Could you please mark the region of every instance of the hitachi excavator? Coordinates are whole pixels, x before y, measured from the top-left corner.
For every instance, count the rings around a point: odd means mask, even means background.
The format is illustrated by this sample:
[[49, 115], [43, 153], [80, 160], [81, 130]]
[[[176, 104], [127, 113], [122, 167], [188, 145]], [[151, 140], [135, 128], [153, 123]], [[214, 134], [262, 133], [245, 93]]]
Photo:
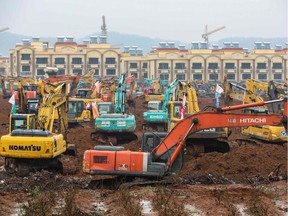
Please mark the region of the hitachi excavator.
[[[183, 151], [187, 137], [195, 132], [209, 128], [238, 127], [257, 125], [270, 125], [287, 124], [287, 98], [273, 101], [259, 102], [215, 109], [211, 111], [205, 111], [195, 114], [187, 116], [176, 124], [174, 128], [162, 139], [156, 134], [149, 134], [150, 137], [143, 136], [144, 143], [142, 147], [142, 151], [135, 152], [127, 150], [120, 146], [95, 146], [94, 150], [88, 150], [84, 152], [83, 165], [83, 171], [88, 174], [95, 175], [113, 175], [151, 177], [161, 177], [165, 175], [178, 172], [183, 167]], [[284, 114], [275, 114], [267, 115], [260, 114], [228, 113], [230, 111], [257, 106], [263, 106], [269, 103], [279, 102], [280, 101], [285, 101]]]
[[137, 135], [135, 133], [136, 123], [135, 116], [131, 114], [126, 114], [126, 88], [125, 73], [120, 78], [119, 82], [115, 91], [115, 95], [112, 96], [112, 98], [115, 98], [114, 104], [111, 102], [98, 102], [98, 111], [100, 116], [95, 119], [95, 131], [91, 134], [91, 138], [100, 142], [109, 143], [113, 145], [117, 145], [121, 140], [133, 140], [137, 139]]
[[[241, 130], [241, 133], [254, 139], [237, 138], [239, 142], [250, 143], [256, 143], [261, 141], [273, 143], [277, 143], [281, 144], [282, 143], [287, 142], [287, 135], [285, 130], [283, 126], [275, 125], [258, 125], [256, 126], [243, 127]], [[225, 105], [231, 105], [234, 99], [241, 101], [244, 103], [260, 102], [264, 100], [261, 97], [253, 94], [253, 92], [246, 89], [233, 83], [227, 83], [225, 86], [225, 94], [224, 99]], [[262, 107], [251, 107], [243, 110], [243, 113], [260, 114], [264, 114], [268, 115], [269, 113], [266, 105]], [[234, 89], [238, 89], [237, 93]], [[279, 103], [274, 104], [280, 104]]]
[[[75, 145], [67, 143], [68, 115], [67, 117], [68, 103], [65, 88], [65, 83], [55, 86], [51, 86], [49, 93], [45, 93], [42, 97], [42, 102], [40, 105], [37, 116], [34, 114], [12, 114], [10, 117], [10, 125], [9, 134], [2, 136], [0, 143], [0, 156], [5, 157], [5, 170], [11, 173], [15, 173], [20, 176], [27, 176], [31, 170], [44, 168], [61, 170], [63, 167], [59, 159], [62, 153], [69, 152], [75, 155]], [[55, 115], [57, 109], [59, 116], [58, 121], [55, 121]]]

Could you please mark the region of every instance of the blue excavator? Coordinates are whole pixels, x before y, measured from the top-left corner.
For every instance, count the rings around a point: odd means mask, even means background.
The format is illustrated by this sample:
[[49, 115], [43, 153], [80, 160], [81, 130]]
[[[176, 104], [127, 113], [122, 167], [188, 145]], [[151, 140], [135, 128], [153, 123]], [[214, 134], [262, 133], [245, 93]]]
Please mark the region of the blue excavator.
[[135, 115], [126, 113], [126, 75], [122, 74], [116, 87], [115, 91], [111, 92], [114, 94], [113, 101], [101, 102], [97, 104], [99, 115], [95, 120], [95, 131], [91, 134], [91, 138], [100, 142], [104, 143], [108, 143], [111, 145], [115, 145], [119, 144], [124, 141], [126, 142], [138, 139], [137, 135], [135, 133], [136, 124]]
[[167, 128], [169, 119], [168, 114], [168, 102], [172, 99], [172, 95], [177, 91], [177, 89], [179, 82], [176, 78], [166, 89], [164, 93], [164, 99], [163, 101], [159, 100], [152, 100], [148, 102], [148, 111], [144, 112], [143, 113], [143, 119], [144, 121], [142, 125], [143, 130], [148, 131], [152, 130], [153, 131], [167, 131], [168, 127]]

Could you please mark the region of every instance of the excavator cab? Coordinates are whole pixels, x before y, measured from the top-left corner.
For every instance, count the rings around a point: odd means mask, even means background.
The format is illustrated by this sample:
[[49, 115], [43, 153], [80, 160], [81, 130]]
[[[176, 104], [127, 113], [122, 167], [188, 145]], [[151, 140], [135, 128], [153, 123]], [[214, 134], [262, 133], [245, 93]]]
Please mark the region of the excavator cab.
[[36, 118], [35, 114], [12, 114], [10, 117], [10, 125], [9, 132], [10, 134], [13, 130], [20, 129], [34, 129], [35, 127]]
[[90, 121], [91, 115], [91, 114], [90, 110], [85, 110], [84, 103], [84, 101], [82, 100], [72, 99], [74, 100], [68, 101], [68, 120], [69, 124], [77, 123], [79, 122], [86, 121]]
[[103, 114], [107, 114], [112, 113], [113, 109], [112, 108], [112, 102], [102, 102], [98, 103], [98, 111], [100, 115]]

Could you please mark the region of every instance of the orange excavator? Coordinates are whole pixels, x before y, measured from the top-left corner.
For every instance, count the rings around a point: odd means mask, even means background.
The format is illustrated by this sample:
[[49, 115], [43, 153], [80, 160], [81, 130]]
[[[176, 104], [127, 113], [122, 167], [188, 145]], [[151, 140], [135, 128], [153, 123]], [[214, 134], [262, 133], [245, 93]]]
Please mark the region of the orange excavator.
[[[190, 115], [179, 121], [171, 131], [162, 139], [158, 136], [145, 137], [145, 133], [142, 139], [147, 140], [147, 145], [142, 143], [142, 151], [136, 152], [125, 150], [120, 146], [97, 146], [92, 150], [84, 151], [83, 168], [84, 173], [95, 175], [110, 175], [152, 177], [161, 177], [168, 174], [175, 173], [181, 169], [183, 164], [185, 141], [189, 135], [201, 130], [210, 128], [239, 127], [257, 125], [277, 125], [282, 123], [285, 127], [287, 124], [287, 111], [288, 107], [287, 100], [287, 96], [283, 99], [275, 100], [266, 102], [262, 101], [249, 104], [245, 104], [233, 106], [214, 109], [211, 111], [205, 111]], [[285, 105], [283, 114], [260, 115], [239, 113], [229, 113], [229, 111], [237, 110], [257, 106], [261, 106], [272, 103], [280, 102], [284, 101]], [[146, 145], [155, 147], [150, 151], [145, 149]]]

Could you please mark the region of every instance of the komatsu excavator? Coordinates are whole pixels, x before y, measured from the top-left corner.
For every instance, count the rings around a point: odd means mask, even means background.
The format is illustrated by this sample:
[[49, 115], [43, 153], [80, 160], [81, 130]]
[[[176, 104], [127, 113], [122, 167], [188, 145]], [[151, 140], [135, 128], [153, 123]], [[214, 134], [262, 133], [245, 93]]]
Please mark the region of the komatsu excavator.
[[[242, 138], [238, 138], [238, 142], [245, 142], [256, 143], [261, 141], [273, 143], [279, 143], [279, 144], [287, 142], [287, 135], [284, 127], [277, 125], [258, 125], [256, 126], [242, 127], [241, 132], [244, 135], [254, 138], [253, 140], [249, 139]], [[225, 86], [225, 92], [224, 101], [227, 103], [224, 105], [232, 105], [233, 99], [247, 103], [260, 102], [264, 100], [255, 94], [251, 91], [244, 88], [233, 83], [227, 83]], [[243, 110], [243, 113], [260, 114], [266, 114], [266, 115], [270, 114], [266, 105], [262, 107], [251, 107]], [[237, 93], [234, 89], [238, 90]], [[274, 104], [279, 104], [279, 102]], [[273, 103], [272, 106], [273, 107]]]
[[[287, 98], [278, 100], [263, 102], [263, 101], [253, 103], [220, 108], [210, 111], [199, 112], [199, 113], [187, 116], [176, 124], [174, 128], [162, 139], [156, 135], [146, 138], [144, 133], [143, 139], [148, 140], [142, 147], [142, 151], [135, 152], [127, 150], [120, 146], [95, 146], [94, 150], [88, 150], [84, 152], [83, 165], [83, 171], [88, 174], [95, 175], [120, 175], [125, 176], [158, 177], [173, 173], [177, 173], [183, 167], [183, 150], [185, 146], [185, 142], [188, 136], [198, 131], [209, 128], [233, 127], [259, 125], [270, 125], [287, 124]], [[280, 102], [278, 101], [285, 101], [284, 114], [259, 115], [254, 114], [234, 113], [227, 113], [230, 111], [257, 106], [263, 106], [270, 103]], [[143, 146], [153, 146], [151, 151], [147, 151]]]
[[[70, 152], [70, 153], [75, 154], [75, 145], [67, 143], [68, 115], [67, 117], [68, 106], [68, 102], [65, 90], [65, 83], [50, 88], [50, 92], [43, 95], [39, 110], [37, 116], [34, 114], [12, 114], [10, 117], [10, 123], [9, 134], [2, 136], [0, 143], [0, 156], [5, 157], [5, 170], [11, 173], [15, 173], [20, 176], [24, 176], [28, 175], [30, 171], [34, 169], [51, 168], [59, 170], [63, 169], [60, 159], [61, 154]], [[57, 109], [59, 116], [57, 123], [55, 120], [55, 114]]]

